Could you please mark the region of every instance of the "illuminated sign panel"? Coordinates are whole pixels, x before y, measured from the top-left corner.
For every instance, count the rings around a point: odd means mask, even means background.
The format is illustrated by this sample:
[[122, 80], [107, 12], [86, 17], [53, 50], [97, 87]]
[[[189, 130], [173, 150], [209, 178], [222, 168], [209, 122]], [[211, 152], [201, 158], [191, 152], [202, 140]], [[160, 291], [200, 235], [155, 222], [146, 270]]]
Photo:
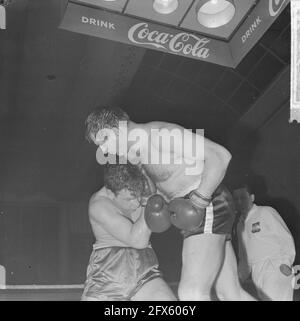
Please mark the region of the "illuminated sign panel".
[[[120, 1], [97, 1], [99, 7], [92, 5], [92, 0], [79, 1], [69, 1], [60, 28], [79, 33], [143, 47], [200, 60], [231, 67], [235, 67], [257, 42], [279, 15], [289, 2], [289, 0], [267, 0], [259, 1], [248, 16], [232, 34], [229, 41], [218, 39], [207, 35], [173, 26], [138, 17], [125, 14], [121, 12], [115, 12], [99, 6], [99, 2], [114, 3]], [[126, 6], [122, 9], [126, 12]]]

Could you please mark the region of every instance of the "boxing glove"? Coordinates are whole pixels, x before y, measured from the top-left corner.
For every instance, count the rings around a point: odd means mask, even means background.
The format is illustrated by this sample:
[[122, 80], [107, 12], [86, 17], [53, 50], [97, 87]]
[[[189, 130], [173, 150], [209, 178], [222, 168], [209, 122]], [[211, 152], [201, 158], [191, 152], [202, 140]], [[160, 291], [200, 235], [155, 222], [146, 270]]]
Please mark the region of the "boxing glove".
[[145, 208], [145, 220], [147, 225], [151, 231], [157, 233], [161, 233], [167, 230], [171, 226], [170, 215], [167, 205], [163, 197], [157, 194], [155, 194], [149, 198], [147, 204]]
[[172, 224], [178, 228], [187, 231], [192, 231], [200, 226], [205, 216], [206, 210], [205, 208], [195, 207], [192, 202], [188, 199], [180, 198], [176, 198], [170, 202], [168, 207], [170, 214], [170, 219]]

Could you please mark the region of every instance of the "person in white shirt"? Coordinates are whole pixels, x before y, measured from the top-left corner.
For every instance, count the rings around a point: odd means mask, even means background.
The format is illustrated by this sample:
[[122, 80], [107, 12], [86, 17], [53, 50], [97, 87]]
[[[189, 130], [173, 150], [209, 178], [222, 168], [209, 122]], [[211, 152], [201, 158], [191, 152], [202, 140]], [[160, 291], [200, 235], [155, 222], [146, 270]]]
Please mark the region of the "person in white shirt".
[[233, 191], [236, 207], [240, 214], [240, 218], [237, 225], [238, 255], [239, 260], [238, 269], [239, 277], [242, 282], [251, 276], [257, 291], [259, 298], [263, 300], [288, 301], [293, 300], [293, 271], [292, 267], [295, 257], [295, 247], [292, 235], [285, 223], [279, 214], [274, 208], [267, 206], [257, 206], [254, 202], [255, 197], [249, 186], [245, 184]]

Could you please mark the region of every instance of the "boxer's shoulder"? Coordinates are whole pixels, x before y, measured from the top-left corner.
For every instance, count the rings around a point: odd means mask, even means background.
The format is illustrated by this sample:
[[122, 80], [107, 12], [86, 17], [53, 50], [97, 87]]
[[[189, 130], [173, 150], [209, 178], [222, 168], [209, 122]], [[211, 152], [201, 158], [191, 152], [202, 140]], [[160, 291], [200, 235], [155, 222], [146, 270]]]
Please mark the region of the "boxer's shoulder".
[[106, 208], [108, 208], [113, 207], [113, 203], [111, 199], [108, 197], [99, 192], [95, 192], [91, 197], [89, 201], [89, 209], [92, 210], [99, 207]]
[[168, 129], [166, 130], [178, 129], [183, 130], [184, 128], [178, 124], [161, 121], [154, 121], [150, 122], [147, 122], [149, 123], [145, 124], [145, 128], [151, 130], [161, 130]]
[[100, 195], [93, 195], [89, 203], [89, 209], [88, 211], [89, 217], [92, 221], [103, 222], [107, 221], [113, 214], [118, 214], [119, 211], [116, 208], [112, 200], [107, 197]]

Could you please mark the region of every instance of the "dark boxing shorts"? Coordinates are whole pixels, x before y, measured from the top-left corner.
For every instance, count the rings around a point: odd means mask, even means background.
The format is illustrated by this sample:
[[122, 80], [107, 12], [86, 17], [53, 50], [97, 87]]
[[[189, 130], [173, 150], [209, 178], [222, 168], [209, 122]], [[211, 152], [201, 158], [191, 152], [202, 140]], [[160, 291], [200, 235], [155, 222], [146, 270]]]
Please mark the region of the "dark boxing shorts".
[[152, 248], [139, 249], [119, 247], [110, 247], [106, 248], [97, 249], [92, 252], [87, 270], [87, 279], [85, 283], [84, 291], [82, 296], [82, 300], [117, 301], [128, 301], [134, 296], [145, 283], [162, 275], [158, 268], [158, 260]]
[[[227, 240], [231, 239], [231, 235], [236, 213], [233, 199], [231, 194], [227, 188], [222, 184], [216, 190], [212, 196], [212, 200], [210, 204], [206, 209], [206, 213], [204, 218], [200, 226], [196, 229], [192, 231], [186, 231], [182, 230], [181, 232], [184, 238], [194, 235], [203, 234], [219, 234], [227, 236]], [[187, 198], [188, 194], [184, 197]]]

